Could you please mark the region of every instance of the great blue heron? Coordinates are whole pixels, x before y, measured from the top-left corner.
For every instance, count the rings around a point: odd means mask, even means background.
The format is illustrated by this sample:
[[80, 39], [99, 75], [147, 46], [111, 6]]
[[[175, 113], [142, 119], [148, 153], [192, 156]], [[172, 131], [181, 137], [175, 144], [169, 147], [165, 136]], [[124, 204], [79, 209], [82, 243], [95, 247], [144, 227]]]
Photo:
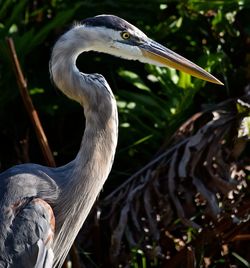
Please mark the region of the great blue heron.
[[0, 267], [50, 267], [61, 266], [73, 242], [105, 182], [111, 169], [116, 149], [118, 133], [118, 119], [115, 99], [108, 84], [101, 74], [86, 74], [79, 71], [76, 66], [76, 60], [79, 54], [91, 50], [110, 54], [130, 60], [139, 60], [140, 62], [172, 67], [213, 83], [222, 84], [220, 81], [204, 70], [186, 59], [150, 39], [140, 30], [119, 17], [111, 15], [101, 15], [89, 18], [76, 25], [58, 39], [53, 49], [50, 65], [51, 76], [55, 84], [64, 94], [78, 102], [83, 106], [86, 120], [86, 126], [79, 152], [73, 161], [63, 166], [56, 168], [51, 168], [35, 164], [24, 164], [15, 166], [0, 174]]

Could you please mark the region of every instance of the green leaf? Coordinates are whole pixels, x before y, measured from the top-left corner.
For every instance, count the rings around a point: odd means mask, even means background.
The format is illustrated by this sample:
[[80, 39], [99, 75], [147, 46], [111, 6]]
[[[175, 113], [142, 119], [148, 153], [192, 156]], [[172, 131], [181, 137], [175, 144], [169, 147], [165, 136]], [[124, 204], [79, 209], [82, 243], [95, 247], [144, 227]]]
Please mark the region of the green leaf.
[[[0, 37], [5, 37], [7, 34], [10, 28], [18, 19], [19, 16], [20, 18], [20, 14], [22, 14], [24, 9], [26, 8], [27, 0], [21, 0], [23, 1], [18, 1], [18, 3], [13, 10], [12, 9], [11, 15], [5, 22], [5, 27], [1, 29], [0, 33]], [[2, 16], [7, 10], [12, 3], [11, 1], [7, 1], [5, 5], [4, 5], [0, 11], [0, 18], [2, 13]]]
[[2, 1], [4, 2], [0, 10], [0, 18], [3, 18], [5, 15], [8, 9], [11, 5], [12, 4], [12, 0], [4, 0], [6, 1]]
[[243, 114], [243, 113], [245, 114], [249, 114], [250, 116], [250, 106], [249, 104], [245, 102], [240, 99], [239, 98], [236, 104], [237, 110], [239, 114]]
[[181, 72], [180, 71], [180, 76], [178, 84], [179, 87], [184, 88], [192, 88], [193, 86], [191, 79], [191, 75]]
[[73, 8], [63, 11], [59, 12], [52, 20], [52, 21], [44, 26], [33, 38], [30, 46], [31, 48], [35, 47], [39, 44], [43, 42], [51, 31], [52, 30], [61, 25], [63, 25], [70, 20], [73, 16], [75, 12], [82, 4], [83, 3], [77, 3]]
[[33, 95], [40, 94], [44, 93], [44, 89], [42, 88], [33, 88], [29, 90], [30, 95]]
[[136, 88], [147, 91], [151, 91], [150, 90], [145, 84], [141, 78], [135, 73], [131, 71], [125, 70], [121, 70], [117, 73], [127, 81], [134, 85]]
[[235, 252], [232, 252], [232, 255], [241, 263], [245, 266], [245, 267], [250, 268], [250, 263], [245, 259]]

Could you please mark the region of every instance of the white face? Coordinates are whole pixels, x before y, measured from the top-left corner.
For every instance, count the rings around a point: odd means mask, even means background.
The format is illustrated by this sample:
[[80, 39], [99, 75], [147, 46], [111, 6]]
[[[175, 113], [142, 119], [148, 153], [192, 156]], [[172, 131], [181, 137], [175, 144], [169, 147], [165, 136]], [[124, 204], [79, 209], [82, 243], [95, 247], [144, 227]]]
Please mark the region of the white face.
[[[141, 51], [139, 47], [135, 45], [129, 44], [128, 40], [122, 37], [125, 32], [116, 31], [112, 29], [100, 27], [85, 27], [84, 31], [88, 31], [92, 41], [91, 50], [95, 50], [95, 51], [107, 53], [115, 56], [124, 58], [130, 60], [141, 60], [143, 56]], [[136, 36], [138, 39], [145, 40], [147, 39], [147, 36], [137, 28], [133, 26], [133, 32], [129, 32], [130, 30], [125, 31], [132, 36]]]

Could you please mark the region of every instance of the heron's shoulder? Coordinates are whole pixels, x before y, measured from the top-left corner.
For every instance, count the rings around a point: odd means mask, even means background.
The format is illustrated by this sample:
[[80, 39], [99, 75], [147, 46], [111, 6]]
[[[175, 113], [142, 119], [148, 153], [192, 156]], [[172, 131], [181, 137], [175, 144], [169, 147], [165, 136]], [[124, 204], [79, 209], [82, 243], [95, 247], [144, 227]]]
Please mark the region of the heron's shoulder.
[[20, 164], [22, 165], [17, 165], [7, 170], [0, 174], [0, 197], [7, 193], [11, 195], [15, 195], [15, 197], [21, 198], [24, 196], [38, 196], [42, 197], [46, 199], [52, 199], [50, 200], [56, 199], [59, 193], [59, 188], [55, 181], [53, 177], [53, 172], [49, 168], [36, 164]]
[[39, 174], [41, 170], [48, 170], [48, 168], [38, 164], [28, 163], [24, 163], [26, 164], [22, 164], [16, 165], [6, 170], [0, 174], [0, 180], [2, 180], [8, 178], [13, 178], [17, 176], [21, 177], [25, 177], [29, 178], [31, 177], [35, 177]]

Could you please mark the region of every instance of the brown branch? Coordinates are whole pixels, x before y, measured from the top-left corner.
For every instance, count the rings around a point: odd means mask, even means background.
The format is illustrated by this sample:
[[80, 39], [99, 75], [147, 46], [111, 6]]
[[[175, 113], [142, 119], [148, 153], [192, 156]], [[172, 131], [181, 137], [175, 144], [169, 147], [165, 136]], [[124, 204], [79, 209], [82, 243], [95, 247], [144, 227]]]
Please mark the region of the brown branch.
[[250, 238], [250, 234], [239, 234], [235, 236], [231, 239], [232, 242], [237, 241], [241, 241], [248, 240], [249, 242]]
[[22, 71], [21, 68], [16, 52], [13, 40], [12, 38], [7, 38], [7, 43], [9, 48], [14, 69], [18, 85], [23, 102], [26, 109], [29, 115], [31, 121], [34, 127], [38, 140], [41, 149], [46, 162], [48, 166], [54, 167], [56, 166], [54, 158], [49, 146], [47, 139], [40, 121], [36, 110], [35, 109], [28, 91], [27, 84]]

